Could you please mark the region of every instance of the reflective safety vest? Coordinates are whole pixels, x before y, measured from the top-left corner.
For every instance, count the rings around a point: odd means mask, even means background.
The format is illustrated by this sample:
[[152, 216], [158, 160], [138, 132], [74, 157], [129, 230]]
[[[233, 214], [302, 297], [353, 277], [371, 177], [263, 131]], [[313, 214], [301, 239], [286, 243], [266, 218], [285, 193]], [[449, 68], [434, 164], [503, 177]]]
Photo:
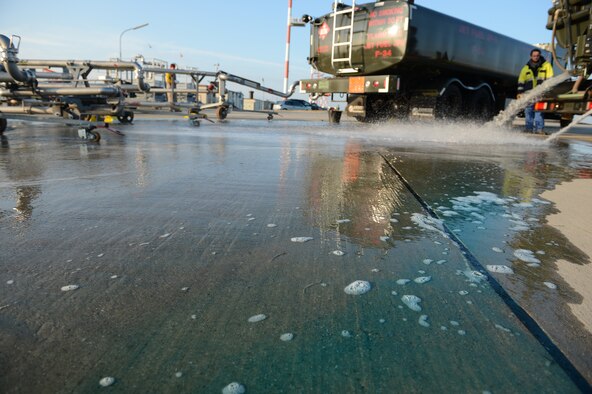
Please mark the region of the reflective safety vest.
[[520, 73], [518, 80], [518, 93], [522, 93], [532, 89], [545, 80], [553, 77], [554, 73], [551, 64], [546, 61], [538, 68], [536, 78], [532, 68], [527, 64], [523, 67]]
[[173, 86], [174, 84], [175, 78], [175, 74], [173, 73], [166, 73], [165, 75], [165, 79], [167, 86]]

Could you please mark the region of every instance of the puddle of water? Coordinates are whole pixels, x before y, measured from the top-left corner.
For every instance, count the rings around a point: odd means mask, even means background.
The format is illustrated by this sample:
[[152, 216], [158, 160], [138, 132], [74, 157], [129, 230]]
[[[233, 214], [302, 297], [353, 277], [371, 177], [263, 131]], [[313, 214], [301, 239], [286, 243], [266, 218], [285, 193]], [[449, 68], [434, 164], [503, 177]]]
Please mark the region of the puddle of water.
[[[546, 216], [554, 212], [554, 205], [538, 196], [544, 191], [553, 189], [558, 184], [581, 176], [582, 164], [590, 159], [587, 144], [577, 144], [563, 149], [530, 149], [524, 146], [521, 150], [497, 150], [482, 160], [468, 155], [447, 154], [442, 151], [430, 156], [415, 149], [395, 154], [397, 167], [444, 221], [445, 225], [456, 234], [478, 259], [483, 262], [518, 303], [530, 312], [579, 366], [581, 371], [590, 371], [590, 362], [579, 349], [592, 347], [592, 338], [570, 312], [569, 304], [581, 298], [557, 274], [556, 260], [566, 259], [577, 264], [589, 264], [589, 258], [557, 231], [546, 226]], [[547, 283], [555, 284], [560, 291], [550, 293]]]
[[[3, 309], [5, 339], [3, 351], [11, 359], [3, 383], [20, 391], [93, 391], [102, 377], [113, 376], [119, 390], [219, 392], [231, 382], [240, 382], [248, 392], [304, 391], [309, 392], [475, 391], [510, 392], [518, 386], [529, 392], [578, 392], [572, 381], [504, 305], [482, 274], [472, 269], [458, 248], [425, 213], [377, 153], [384, 145], [362, 144], [359, 138], [319, 139], [310, 134], [253, 134], [243, 139], [222, 128], [224, 136], [202, 135], [171, 139], [166, 145], [131, 137], [121, 154], [102, 147], [81, 159], [77, 150], [47, 149], [47, 165], [34, 174], [40, 188], [30, 205], [29, 227], [18, 233], [3, 225], [0, 234], [6, 246], [0, 250], [3, 267], [0, 297], [10, 306]], [[497, 198], [503, 199], [503, 207], [522, 212], [530, 207], [513, 205], [533, 200], [511, 199], [499, 192], [498, 167], [513, 169], [516, 155], [459, 161], [456, 167], [448, 162], [449, 157], [405, 149], [392, 152], [403, 169], [416, 169], [415, 180], [434, 189], [421, 192], [433, 200], [480, 208], [480, 212], [457, 211], [469, 226], [490, 225], [487, 206], [497, 206]], [[349, 295], [343, 290], [356, 280], [364, 281], [365, 294]], [[57, 180], [62, 165], [75, 175], [62, 182], [43, 182], [44, 178]], [[118, 169], [118, 175], [85, 179], [82, 174]], [[75, 283], [79, 288], [65, 293], [59, 288]], [[457, 170], [455, 180], [437, 176]], [[5, 224], [14, 224], [11, 216], [0, 219]], [[290, 341], [281, 341], [285, 333], [293, 334]], [[533, 227], [525, 215], [518, 218]], [[308, 242], [291, 242], [305, 236]], [[30, 179], [14, 177], [14, 183]]]

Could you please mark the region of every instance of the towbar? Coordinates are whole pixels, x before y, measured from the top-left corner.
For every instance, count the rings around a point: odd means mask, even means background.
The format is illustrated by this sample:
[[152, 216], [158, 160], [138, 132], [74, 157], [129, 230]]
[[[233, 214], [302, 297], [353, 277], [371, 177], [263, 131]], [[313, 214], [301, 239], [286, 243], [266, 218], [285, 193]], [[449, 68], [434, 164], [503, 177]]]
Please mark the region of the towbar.
[[263, 86], [259, 83], [255, 81], [249, 80], [235, 75], [220, 71], [217, 76], [219, 79], [236, 83], [271, 94], [277, 96], [281, 97], [286, 98], [290, 97], [295, 92], [296, 88], [300, 84], [300, 80], [293, 83], [288, 93], [285, 93], [269, 88]]

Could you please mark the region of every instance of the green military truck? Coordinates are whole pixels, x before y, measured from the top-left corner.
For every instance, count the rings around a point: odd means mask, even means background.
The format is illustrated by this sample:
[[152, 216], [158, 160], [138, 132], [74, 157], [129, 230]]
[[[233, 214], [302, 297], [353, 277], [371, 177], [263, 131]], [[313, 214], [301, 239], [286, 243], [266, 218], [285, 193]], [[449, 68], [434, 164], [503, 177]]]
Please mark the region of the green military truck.
[[425, 116], [440, 118], [457, 118], [488, 119], [505, 107], [507, 99], [515, 98], [518, 74], [525, 63], [533, 46], [464, 21], [415, 4], [412, 0], [387, 0], [357, 5], [355, 1], [350, 5], [334, 0], [332, 12], [316, 18], [305, 15], [303, 19], [311, 24], [311, 42], [309, 62], [314, 69], [332, 76], [331, 78], [300, 80], [300, 91], [312, 96], [333, 95], [334, 101], [339, 96], [347, 97], [346, 114], [362, 121], [372, 121], [390, 117]]

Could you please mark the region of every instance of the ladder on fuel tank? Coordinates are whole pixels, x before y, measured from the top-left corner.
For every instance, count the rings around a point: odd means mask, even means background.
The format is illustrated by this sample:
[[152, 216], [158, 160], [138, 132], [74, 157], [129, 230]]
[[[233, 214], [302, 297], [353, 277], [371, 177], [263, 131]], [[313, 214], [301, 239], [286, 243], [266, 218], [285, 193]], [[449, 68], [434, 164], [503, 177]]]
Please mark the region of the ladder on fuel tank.
[[[344, 4], [339, 0], [334, 0], [333, 9], [332, 53], [331, 60], [333, 68], [340, 74], [349, 73], [355, 73], [359, 71], [358, 69], [353, 67], [352, 62], [353, 37], [355, 9], [355, 0], [352, 0], [351, 8]], [[338, 25], [337, 21], [339, 15], [343, 15], [342, 20], [349, 16], [349, 24], [342, 25]], [[347, 54], [346, 58], [342, 53], [345, 51], [339, 49], [346, 47]], [[344, 35], [347, 39], [342, 39]]]

